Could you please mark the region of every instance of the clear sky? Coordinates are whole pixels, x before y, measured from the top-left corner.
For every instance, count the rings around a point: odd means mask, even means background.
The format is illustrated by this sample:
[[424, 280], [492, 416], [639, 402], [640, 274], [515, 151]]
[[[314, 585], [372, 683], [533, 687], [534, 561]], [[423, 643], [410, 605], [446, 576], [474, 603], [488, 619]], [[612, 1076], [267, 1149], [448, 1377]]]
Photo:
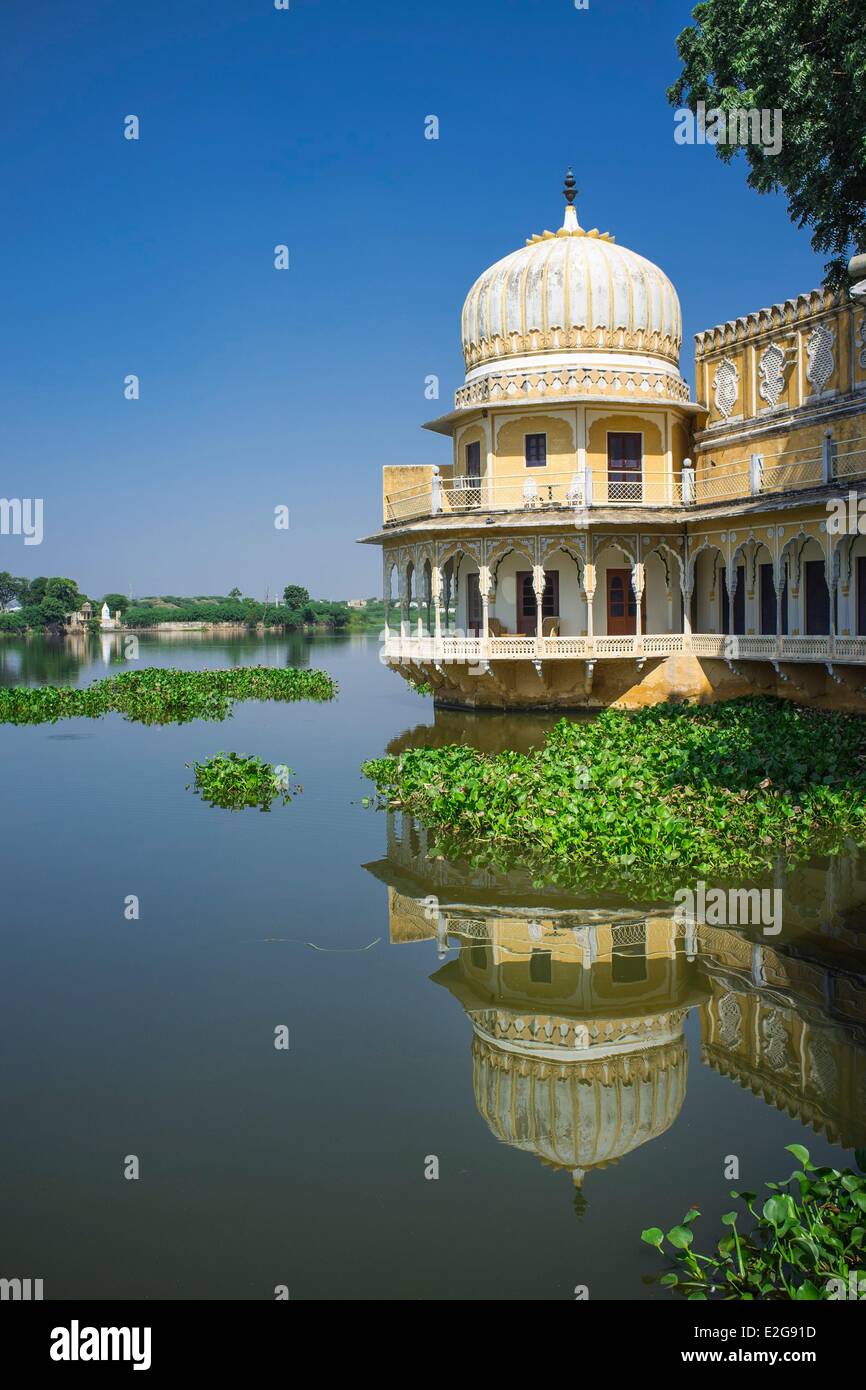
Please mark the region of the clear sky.
[[[0, 11], [0, 150], [3, 365], [0, 374], [0, 496], [44, 498], [45, 537], [41, 547], [0, 536], [0, 567], [25, 576], [69, 574], [89, 593], [224, 593], [236, 584], [257, 598], [298, 581], [318, 597], [368, 596], [381, 588], [378, 550], [353, 544], [380, 524], [382, 464], [447, 461], [448, 442], [418, 426], [450, 408], [462, 375], [458, 322], [463, 298], [478, 273], [536, 232], [561, 225], [563, 171], [574, 164], [579, 218], [660, 264], [678, 287], [684, 315], [683, 374], [693, 380], [693, 332], [816, 286], [823, 268], [777, 198], [759, 197], [746, 187], [743, 157], [724, 167], [709, 146], [677, 146], [665, 89], [679, 73], [674, 43], [692, 8], [675, 0], [591, 0], [588, 12], [564, 0], [295, 0], [282, 12], [269, 0], [5, 0]], [[140, 400], [124, 400], [124, 377], [140, 376]], [[440, 377], [441, 400], [424, 400], [425, 376]], [[434, 113], [440, 120], [439, 141], [424, 139], [424, 119]], [[290, 530], [274, 530], [273, 508], [290, 507]], [[276, 244], [289, 246], [290, 269], [274, 270]], [[124, 117], [140, 118], [140, 140], [124, 139]]]

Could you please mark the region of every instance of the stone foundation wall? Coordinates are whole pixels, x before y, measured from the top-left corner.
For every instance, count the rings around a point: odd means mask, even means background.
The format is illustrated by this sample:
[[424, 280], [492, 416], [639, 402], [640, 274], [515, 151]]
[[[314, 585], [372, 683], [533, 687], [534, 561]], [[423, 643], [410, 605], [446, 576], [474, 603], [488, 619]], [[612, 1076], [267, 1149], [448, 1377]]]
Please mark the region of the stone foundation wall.
[[471, 709], [600, 709], [612, 706], [631, 710], [671, 700], [687, 700], [706, 703], [750, 695], [770, 695], [817, 707], [866, 714], [866, 670], [859, 666], [834, 665], [832, 674], [820, 663], [780, 663], [778, 672], [770, 662], [746, 661], [730, 665], [723, 660], [699, 659], [690, 654], [647, 660], [641, 665], [635, 659], [597, 661], [591, 674], [587, 662], [559, 660], [543, 662], [540, 675], [530, 661], [491, 662], [489, 674], [462, 663], [449, 663], [438, 672], [432, 663], [418, 662], [393, 668], [414, 681], [431, 685], [437, 705]]

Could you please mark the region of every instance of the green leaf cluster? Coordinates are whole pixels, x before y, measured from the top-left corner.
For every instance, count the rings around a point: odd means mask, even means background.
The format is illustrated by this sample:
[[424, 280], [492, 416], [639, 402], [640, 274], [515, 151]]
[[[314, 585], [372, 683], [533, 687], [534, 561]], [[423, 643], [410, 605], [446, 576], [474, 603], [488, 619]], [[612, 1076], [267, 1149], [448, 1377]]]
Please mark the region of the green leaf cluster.
[[588, 882], [664, 890], [684, 884], [684, 874], [756, 876], [769, 871], [781, 854], [790, 861], [866, 839], [866, 721], [858, 716], [819, 711], [772, 699], [755, 697], [705, 706], [664, 704], [636, 712], [607, 710], [591, 721], [560, 720], [539, 750], [488, 755], [462, 745], [414, 749], [363, 764], [385, 803], [408, 811], [437, 833], [436, 853], [498, 867], [527, 867], [538, 879], [571, 886]]
[[0, 723], [37, 724], [75, 717], [96, 718], [115, 711], [130, 720], [147, 724], [188, 722], [196, 719], [221, 720], [230, 716], [232, 702], [248, 700], [332, 700], [337, 692], [336, 682], [324, 671], [304, 668], [246, 667], [216, 670], [190, 671], [152, 667], [137, 671], [126, 671], [82, 688], [50, 686], [0, 688]]
[[743, 1203], [753, 1223], [747, 1231], [740, 1231], [738, 1223], [747, 1219], [745, 1212], [730, 1211], [721, 1218], [729, 1232], [718, 1241], [715, 1253], [703, 1256], [695, 1250], [693, 1224], [700, 1214], [694, 1207], [666, 1234], [658, 1227], [645, 1228], [640, 1238], [663, 1253], [665, 1240], [674, 1251], [674, 1264], [659, 1281], [692, 1301], [713, 1299], [837, 1301], [850, 1296], [866, 1273], [866, 1176], [850, 1171], [812, 1165], [808, 1151], [800, 1144], [786, 1146], [800, 1165], [785, 1182], [765, 1184], [772, 1195], [757, 1209], [757, 1193], [732, 1191], [730, 1195]]
[[254, 755], [241, 755], [235, 752], [221, 752], [208, 759], [187, 764], [195, 773], [194, 789], [208, 805], [234, 810], [256, 807], [262, 811], [270, 811], [274, 801], [279, 799], [283, 805], [292, 800], [292, 793], [277, 775], [274, 766]]

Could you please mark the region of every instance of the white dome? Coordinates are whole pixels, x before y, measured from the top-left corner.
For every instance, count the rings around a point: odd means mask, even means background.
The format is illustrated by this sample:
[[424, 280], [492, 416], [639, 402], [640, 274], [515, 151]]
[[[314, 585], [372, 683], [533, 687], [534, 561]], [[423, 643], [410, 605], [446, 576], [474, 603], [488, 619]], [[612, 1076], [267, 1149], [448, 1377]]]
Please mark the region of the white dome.
[[574, 180], [569, 171], [564, 191], [567, 199], [564, 223], [558, 232], [545, 232], [530, 239], [525, 246], [504, 257], [480, 275], [465, 300], [462, 317], [462, 344], [467, 373], [485, 363], [540, 354], [633, 354], [677, 365], [682, 335], [681, 309], [676, 291], [667, 276], [649, 260], [615, 243], [610, 235], [580, 228], [574, 206]]

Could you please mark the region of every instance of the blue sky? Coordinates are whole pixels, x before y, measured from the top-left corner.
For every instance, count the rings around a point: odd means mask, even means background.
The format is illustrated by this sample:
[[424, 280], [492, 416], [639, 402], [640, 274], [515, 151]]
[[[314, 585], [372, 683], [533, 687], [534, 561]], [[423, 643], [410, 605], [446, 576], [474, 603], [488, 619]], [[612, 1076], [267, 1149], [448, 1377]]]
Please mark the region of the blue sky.
[[[379, 552], [353, 543], [380, 523], [382, 464], [446, 461], [448, 443], [418, 426], [448, 408], [462, 377], [458, 319], [464, 295], [480, 271], [538, 231], [560, 225], [563, 170], [575, 166], [580, 220], [656, 261], [677, 285], [684, 312], [683, 372], [693, 379], [693, 332], [818, 285], [823, 267], [788, 220], [784, 201], [748, 191], [743, 158], [724, 167], [709, 147], [677, 146], [665, 89], [679, 72], [674, 43], [692, 8], [674, 0], [591, 0], [588, 12], [565, 0], [441, 0], [431, 5], [382, 0], [293, 0], [287, 13], [268, 0], [77, 0], [5, 0], [0, 17], [2, 319], [6, 350], [0, 380], [0, 496], [45, 498], [45, 538], [41, 547], [0, 536], [0, 567], [16, 574], [69, 574], [88, 592], [224, 593], [235, 584], [257, 597], [299, 581], [320, 597], [365, 596], [380, 590]], [[141, 399], [125, 401], [122, 382], [129, 372], [141, 377]], [[424, 400], [425, 376], [440, 376], [441, 401]], [[273, 269], [273, 247], [290, 246], [290, 270]], [[290, 507], [290, 530], [274, 530], [273, 508]], [[141, 118], [140, 140], [122, 138], [128, 114]], [[440, 140], [424, 140], [424, 117], [439, 117]]]

